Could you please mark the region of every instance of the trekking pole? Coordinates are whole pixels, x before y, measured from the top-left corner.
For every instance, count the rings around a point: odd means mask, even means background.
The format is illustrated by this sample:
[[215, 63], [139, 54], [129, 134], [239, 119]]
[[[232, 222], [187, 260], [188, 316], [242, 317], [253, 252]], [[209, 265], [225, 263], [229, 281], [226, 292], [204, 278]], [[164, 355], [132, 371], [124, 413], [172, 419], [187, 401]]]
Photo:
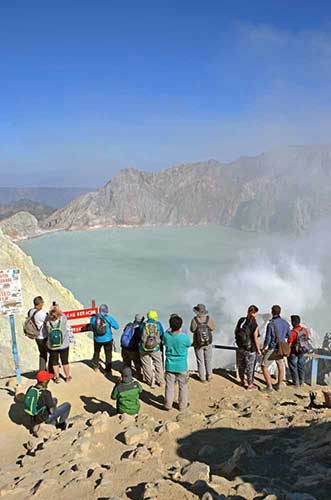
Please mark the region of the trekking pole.
[[21, 373], [19, 365], [19, 359], [17, 345], [15, 329], [15, 319], [13, 314], [12, 313], [9, 317], [10, 323], [11, 335], [12, 345], [12, 349], [13, 357], [15, 365], [16, 377], [18, 385], [22, 384], [21, 383]]

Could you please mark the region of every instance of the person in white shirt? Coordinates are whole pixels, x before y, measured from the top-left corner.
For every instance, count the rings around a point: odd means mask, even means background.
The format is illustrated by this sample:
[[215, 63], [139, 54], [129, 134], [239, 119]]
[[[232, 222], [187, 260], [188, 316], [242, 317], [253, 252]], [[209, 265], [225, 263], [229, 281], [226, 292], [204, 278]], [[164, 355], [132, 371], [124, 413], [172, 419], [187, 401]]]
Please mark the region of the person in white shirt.
[[39, 335], [36, 339], [37, 344], [39, 352], [39, 371], [43, 371], [47, 370], [47, 365], [49, 353], [48, 354], [47, 340], [48, 332], [46, 327], [47, 311], [43, 310], [44, 302], [42, 296], [36, 296], [33, 301], [34, 306], [29, 312], [29, 317], [33, 317], [34, 322], [39, 331]]

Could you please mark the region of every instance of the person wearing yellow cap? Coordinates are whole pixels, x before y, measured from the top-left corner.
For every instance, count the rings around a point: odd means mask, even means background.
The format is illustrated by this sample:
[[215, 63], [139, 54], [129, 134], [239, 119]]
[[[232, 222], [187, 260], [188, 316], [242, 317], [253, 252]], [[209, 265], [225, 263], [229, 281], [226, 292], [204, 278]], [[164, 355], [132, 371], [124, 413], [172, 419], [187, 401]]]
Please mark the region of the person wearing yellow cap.
[[164, 374], [162, 354], [160, 346], [164, 332], [163, 326], [158, 319], [158, 313], [154, 310], [150, 310], [147, 314], [147, 320], [144, 325], [141, 338], [140, 349], [140, 354], [143, 376], [145, 381], [151, 388], [155, 388], [155, 383], [161, 387], [164, 385]]

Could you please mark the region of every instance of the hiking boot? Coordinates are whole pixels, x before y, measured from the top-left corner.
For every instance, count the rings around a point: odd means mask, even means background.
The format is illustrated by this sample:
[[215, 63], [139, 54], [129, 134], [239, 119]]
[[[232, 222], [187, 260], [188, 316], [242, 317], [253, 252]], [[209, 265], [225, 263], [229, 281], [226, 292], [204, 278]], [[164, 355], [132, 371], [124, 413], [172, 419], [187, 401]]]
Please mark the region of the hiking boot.
[[271, 387], [267, 387], [269, 386], [265, 387], [261, 389], [260, 388], [260, 392], [267, 393], [271, 393], [273, 392], [273, 388]]
[[66, 422], [61, 422], [63, 423], [58, 423], [56, 424], [56, 428], [61, 430], [62, 431], [66, 430], [67, 426]]
[[32, 427], [30, 433], [31, 431], [31, 433], [34, 437], [38, 437], [38, 432], [40, 428], [40, 424], [37, 424]]

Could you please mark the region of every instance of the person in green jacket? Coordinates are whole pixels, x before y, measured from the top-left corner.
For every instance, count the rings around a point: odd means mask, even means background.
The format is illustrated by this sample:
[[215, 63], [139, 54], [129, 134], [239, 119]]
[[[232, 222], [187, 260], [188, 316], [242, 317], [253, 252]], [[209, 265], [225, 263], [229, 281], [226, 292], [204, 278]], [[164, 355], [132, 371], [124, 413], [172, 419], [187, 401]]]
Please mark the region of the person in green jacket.
[[132, 376], [131, 368], [125, 366], [122, 371], [122, 378], [115, 386], [113, 390], [111, 395], [111, 399], [116, 400], [116, 408], [118, 413], [123, 414], [135, 415], [139, 412], [140, 408], [140, 403], [139, 396], [142, 391], [142, 387], [139, 382], [135, 381]]

